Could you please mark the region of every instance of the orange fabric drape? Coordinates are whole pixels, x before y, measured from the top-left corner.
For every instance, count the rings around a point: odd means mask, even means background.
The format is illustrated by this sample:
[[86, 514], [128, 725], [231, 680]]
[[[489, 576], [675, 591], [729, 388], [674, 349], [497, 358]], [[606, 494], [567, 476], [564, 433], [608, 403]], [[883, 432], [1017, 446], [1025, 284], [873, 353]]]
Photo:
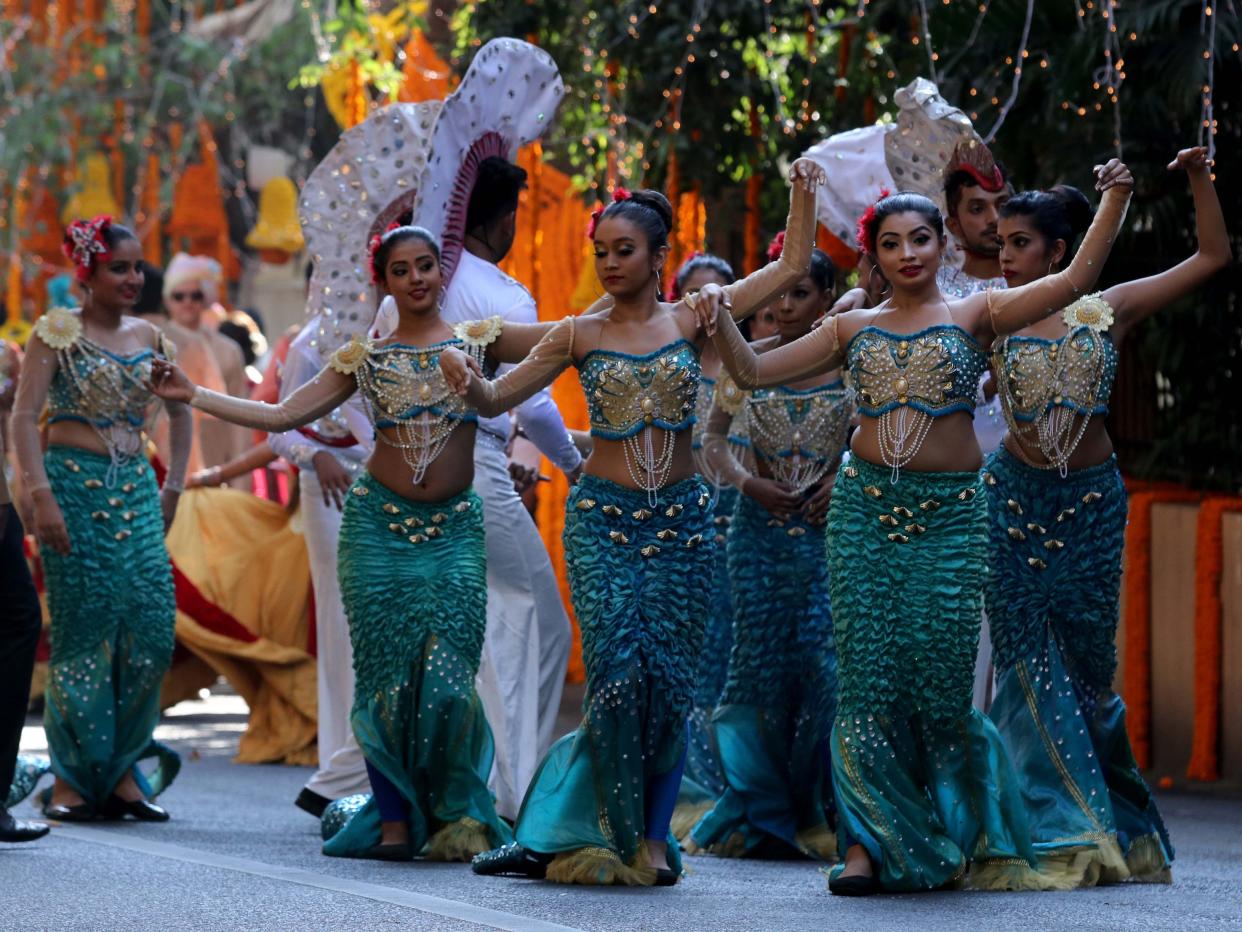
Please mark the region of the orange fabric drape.
[[443, 99], [449, 94], [449, 82], [450, 66], [443, 61], [421, 30], [414, 29], [404, 47], [405, 61], [402, 70], [404, 79], [397, 99], [402, 102], [413, 103]]
[[1242, 511], [1242, 497], [1208, 497], [1200, 507], [1196, 528], [1195, 619], [1194, 727], [1191, 759], [1186, 773], [1189, 779], [1205, 781], [1219, 780], [1223, 673], [1223, 609], [1221, 597], [1223, 566], [1223, 517], [1228, 512]]
[[851, 269], [856, 266], [861, 254], [846, 244], [822, 225], [817, 225], [816, 247], [827, 254], [837, 268], [841, 270]]
[[[543, 162], [541, 147], [536, 143], [520, 151], [518, 162], [528, 173], [528, 189], [523, 194], [514, 246], [501, 267], [529, 288], [536, 301], [540, 318], [551, 321], [580, 311], [590, 302], [574, 301], [580, 274], [586, 261], [587, 245], [584, 234], [590, 216], [568, 176]], [[571, 682], [580, 682], [585, 678], [579, 633], [570, 602], [562, 539], [568, 484], [563, 474], [544, 460], [541, 469], [552, 480], [539, 486], [536, 520], [557, 576], [562, 596], [574, 627], [574, 644], [567, 675]], [[583, 393], [574, 368], [562, 374], [551, 388], [552, 396], [569, 428], [586, 430], [589, 425]]]
[[1122, 691], [1127, 708], [1128, 728], [1136, 760], [1143, 769], [1151, 764], [1151, 509], [1155, 503], [1198, 501], [1198, 493], [1179, 488], [1168, 489], [1147, 489], [1130, 493], [1129, 518], [1125, 533], [1124, 569], [1125, 605], [1123, 632], [1125, 655]]

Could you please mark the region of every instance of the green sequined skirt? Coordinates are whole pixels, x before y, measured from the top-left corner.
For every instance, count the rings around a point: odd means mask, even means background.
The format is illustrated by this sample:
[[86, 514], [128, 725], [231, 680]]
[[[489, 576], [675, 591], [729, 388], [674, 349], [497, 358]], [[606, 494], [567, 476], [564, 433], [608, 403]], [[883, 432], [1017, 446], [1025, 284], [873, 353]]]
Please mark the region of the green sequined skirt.
[[[393, 493], [366, 472], [353, 484], [344, 507], [338, 552], [338, 574], [353, 650], [356, 684], [351, 724], [365, 758], [397, 787], [409, 806], [411, 850], [437, 860], [467, 860], [475, 853], [511, 841], [511, 832], [496, 814], [486, 782], [492, 764], [493, 739], [474, 685], [484, 637], [487, 593], [482, 502], [471, 489], [439, 503], [416, 502]], [[377, 804], [371, 799], [323, 844], [325, 855], [358, 857], [380, 841], [381, 824]]]
[[890, 483], [890, 470], [855, 459], [840, 468], [829, 513], [827, 549], [839, 674], [839, 700], [831, 741], [833, 776], [842, 849], [858, 843], [866, 848], [884, 890], [927, 890], [966, 880], [984, 889], [1045, 889], [1053, 886], [1034, 871], [1028, 825], [1017, 779], [995, 726], [971, 706], [973, 674], [981, 618], [986, 552], [986, 503], [978, 473], [902, 473], [897, 484]]
[[[173, 780], [181, 762], [175, 753], [152, 740], [160, 713], [159, 698], [162, 681], [173, 655], [176, 608], [172, 571], [164, 540], [163, 518], [153, 468], [144, 460], [135, 460], [113, 469], [110, 457], [71, 447], [51, 446], [43, 457], [51, 488], [64, 517], [72, 552], [63, 556], [47, 548], [41, 549], [51, 627], [51, 651], [44, 721], [54, 773], [81, 794], [87, 805], [97, 808], [105, 804], [118, 781], [131, 769], [148, 798], [154, 798]], [[157, 763], [154, 772], [140, 772], [137, 762], [153, 757]]]
[[1156, 804], [1135, 762], [1126, 730], [1124, 704], [1112, 688], [1127, 500], [1115, 459], [1068, 475], [1028, 467], [1003, 448], [990, 457], [984, 475], [989, 507], [990, 574], [986, 596], [999, 687], [991, 711], [1017, 769], [1041, 866], [1084, 885], [1127, 879], [1168, 881], [1173, 850]]
[[[559, 854], [548, 868], [548, 879], [561, 882], [651, 884], [655, 874], [637, 863], [645, 828], [645, 787], [651, 779], [675, 768], [685, 748], [687, 718], [695, 695], [695, 674], [710, 602], [715, 560], [710, 491], [698, 476], [660, 490], [658, 504], [651, 508], [645, 494], [587, 474], [573, 489], [568, 498], [564, 540], [571, 594], [580, 629], [588, 684], [581, 727], [553, 745], [534, 777], [518, 818], [516, 840], [531, 851]], [[678, 870], [677, 846], [670, 836], [670, 864]]]
[[782, 523], [754, 499], [742, 496], [736, 506], [727, 546], [734, 605], [733, 646], [726, 686], [712, 722], [728, 786], [690, 835], [696, 846], [728, 857], [802, 853], [827, 860], [836, 856], [836, 844], [831, 825], [835, 820], [827, 745], [834, 714], [837, 676], [829, 596], [829, 578], [824, 556], [825, 528], [797, 520]]

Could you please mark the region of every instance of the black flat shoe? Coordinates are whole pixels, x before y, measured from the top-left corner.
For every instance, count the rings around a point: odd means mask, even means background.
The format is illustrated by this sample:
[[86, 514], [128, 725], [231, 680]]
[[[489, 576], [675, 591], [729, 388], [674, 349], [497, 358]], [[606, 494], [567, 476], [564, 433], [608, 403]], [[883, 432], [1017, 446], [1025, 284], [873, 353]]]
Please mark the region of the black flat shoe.
[[37, 823], [16, 819], [4, 809], [0, 807], [0, 843], [15, 843], [32, 841], [47, 835], [50, 827], [41, 823]]
[[128, 801], [114, 795], [108, 800], [104, 810], [105, 817], [113, 819], [122, 819], [128, 815], [138, 821], [151, 822], [167, 822], [170, 818], [169, 813], [161, 807], [144, 799]]
[[475, 874], [486, 876], [510, 876], [534, 879], [545, 879], [548, 864], [553, 860], [553, 855], [531, 852], [515, 842], [492, 850], [478, 854], [472, 860], [472, 869]]
[[675, 886], [679, 881], [680, 875], [671, 869], [665, 868], [660, 868], [656, 870], [656, 878], [653, 886], [662, 887], [668, 887]]
[[87, 804], [83, 803], [72, 806], [66, 806], [58, 804], [50, 804], [44, 807], [43, 813], [46, 818], [60, 822], [81, 823], [96, 821], [97, 816], [93, 809]]
[[378, 844], [369, 849], [363, 856], [364, 858], [383, 861], [401, 862], [414, 860], [410, 844], [406, 842], [393, 844]]
[[294, 803], [299, 808], [316, 818], [321, 818], [325, 810], [332, 800], [304, 787], [300, 792]]
[[828, 885], [830, 893], [841, 896], [851, 896], [855, 897], [868, 896], [880, 892], [880, 886], [873, 875], [852, 875], [844, 876], [830, 877]]

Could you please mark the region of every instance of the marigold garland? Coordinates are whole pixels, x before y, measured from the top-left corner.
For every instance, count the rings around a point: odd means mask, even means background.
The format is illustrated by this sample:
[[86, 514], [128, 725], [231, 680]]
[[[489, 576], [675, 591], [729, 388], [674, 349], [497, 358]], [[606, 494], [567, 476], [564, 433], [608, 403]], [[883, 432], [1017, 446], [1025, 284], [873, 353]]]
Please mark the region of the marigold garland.
[[1200, 507], [1196, 529], [1196, 553], [1194, 635], [1195, 639], [1194, 728], [1191, 759], [1187, 769], [1187, 777], [1192, 780], [1213, 781], [1220, 779], [1220, 737], [1223, 676], [1223, 608], [1221, 598], [1221, 585], [1223, 569], [1223, 518], [1226, 512], [1242, 511], [1242, 497], [1215, 497], [1206, 499]]
[[1150, 730], [1151, 706], [1151, 507], [1157, 503], [1198, 501], [1199, 494], [1182, 487], [1148, 489], [1131, 492], [1129, 503], [1129, 520], [1125, 531], [1124, 578], [1125, 607], [1123, 620], [1124, 664], [1122, 690], [1127, 709], [1128, 728], [1136, 760], [1141, 768], [1150, 766], [1151, 755]]

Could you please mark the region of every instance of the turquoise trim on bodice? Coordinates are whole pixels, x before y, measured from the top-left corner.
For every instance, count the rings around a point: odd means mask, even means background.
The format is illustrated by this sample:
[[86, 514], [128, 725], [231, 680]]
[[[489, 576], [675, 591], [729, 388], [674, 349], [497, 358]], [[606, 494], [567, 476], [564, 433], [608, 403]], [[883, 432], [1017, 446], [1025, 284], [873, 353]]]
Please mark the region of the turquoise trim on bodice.
[[1106, 415], [1118, 364], [1118, 351], [1110, 335], [1079, 326], [1058, 339], [1013, 334], [1001, 340], [994, 351], [993, 360], [1008, 402], [1007, 411], [1018, 422], [1031, 423], [1059, 406], [1079, 414]]
[[439, 368], [440, 355], [447, 348], [461, 348], [465, 345], [458, 339], [450, 339], [421, 347], [400, 343], [392, 343], [372, 348], [357, 372], [358, 383], [377, 429], [390, 428], [429, 415], [436, 419], [462, 423], [477, 423], [477, 413], [447, 385]]
[[80, 421], [102, 429], [119, 424], [136, 431], [143, 428], [155, 399], [146, 386], [151, 374], [151, 361], [156, 356], [152, 349], [144, 349], [128, 356], [116, 353], [80, 336], [71, 346], [58, 354], [60, 363], [49, 387], [47, 405], [49, 424], [64, 420]]
[[588, 406], [592, 435], [610, 440], [623, 440], [636, 435], [647, 427], [656, 427], [677, 433], [696, 424], [696, 402], [701, 376], [699, 353], [694, 345], [683, 337], [646, 354], [637, 355], [602, 349], [591, 350], [583, 358], [578, 367]]
[[868, 417], [879, 417], [904, 405], [934, 417], [962, 411], [973, 413], [978, 382], [988, 367], [987, 354], [970, 334], [955, 324], [937, 324], [911, 334], [896, 334], [871, 325], [863, 328], [847, 343], [846, 354], [851, 381], [857, 392], [860, 412]]

